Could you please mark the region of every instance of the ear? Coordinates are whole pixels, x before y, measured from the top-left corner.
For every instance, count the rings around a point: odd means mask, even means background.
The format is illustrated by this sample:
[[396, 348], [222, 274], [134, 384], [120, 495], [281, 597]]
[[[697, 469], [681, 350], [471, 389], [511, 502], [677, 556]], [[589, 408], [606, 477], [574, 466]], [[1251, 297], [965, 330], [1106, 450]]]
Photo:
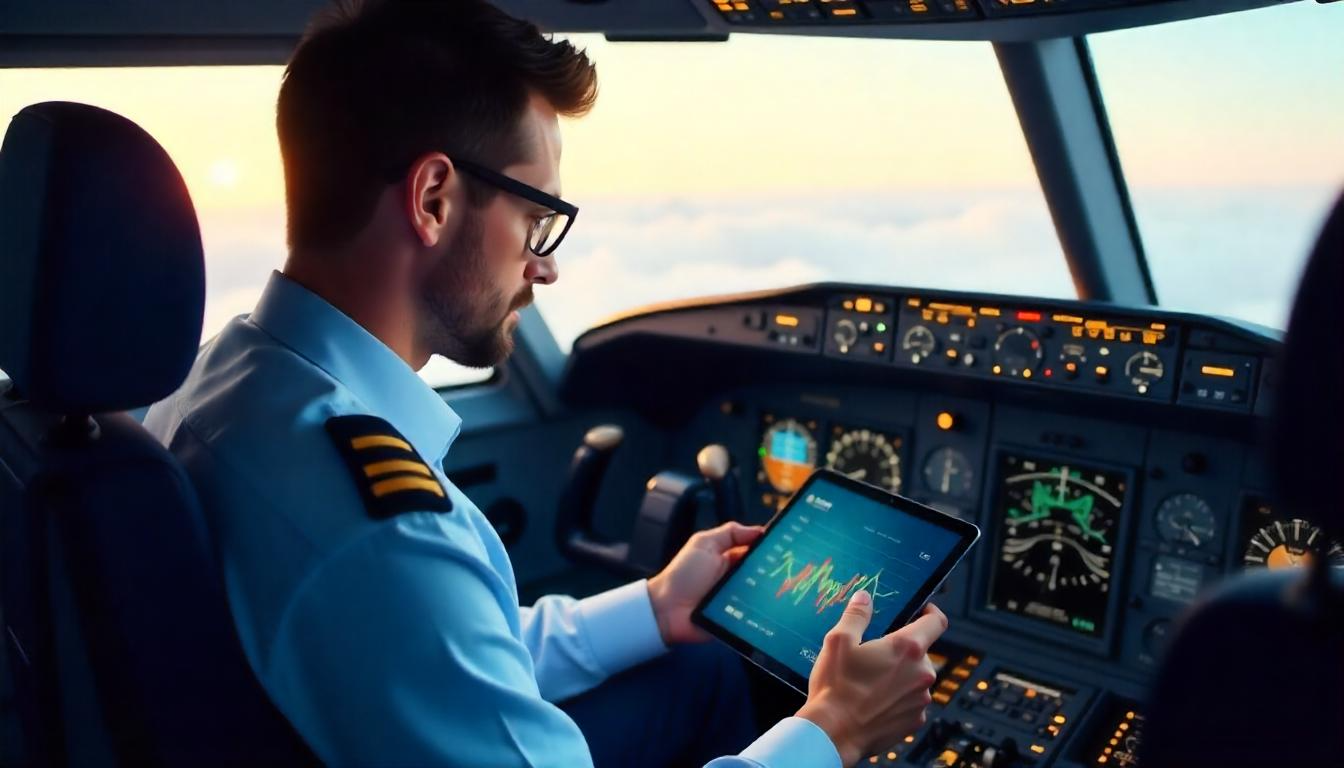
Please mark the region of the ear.
[[457, 172], [449, 158], [441, 153], [429, 153], [416, 160], [408, 171], [404, 192], [404, 212], [418, 240], [426, 247], [432, 247], [438, 244], [448, 235], [454, 212], [454, 192], [457, 186]]

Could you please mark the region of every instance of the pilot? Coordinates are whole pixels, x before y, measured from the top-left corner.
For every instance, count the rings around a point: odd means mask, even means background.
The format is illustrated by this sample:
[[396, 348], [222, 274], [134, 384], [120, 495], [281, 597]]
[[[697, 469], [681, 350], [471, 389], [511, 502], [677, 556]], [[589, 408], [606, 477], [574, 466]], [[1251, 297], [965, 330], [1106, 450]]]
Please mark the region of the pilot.
[[558, 276], [554, 253], [577, 211], [559, 197], [560, 115], [583, 115], [597, 96], [594, 67], [584, 54], [479, 0], [393, 1], [331, 8], [315, 19], [287, 67], [278, 101], [277, 126], [285, 171], [289, 254], [249, 316], [235, 319], [203, 349], [182, 389], [150, 410], [145, 424], [180, 458], [202, 497], [245, 655], [269, 694], [322, 761], [335, 765], [638, 766], [711, 762], [715, 766], [838, 766], [885, 748], [921, 724], [934, 673], [925, 652], [947, 623], [936, 607], [897, 633], [861, 644], [872, 598], [857, 592], [823, 645], [803, 708], [755, 740], [741, 669], [690, 623], [691, 610], [761, 529], [732, 523], [696, 534], [659, 575], [584, 599], [551, 596], [522, 608], [508, 555], [488, 520], [444, 475], [443, 462], [462, 421], [415, 373], [435, 352], [468, 366], [495, 366], [509, 355], [519, 310]]

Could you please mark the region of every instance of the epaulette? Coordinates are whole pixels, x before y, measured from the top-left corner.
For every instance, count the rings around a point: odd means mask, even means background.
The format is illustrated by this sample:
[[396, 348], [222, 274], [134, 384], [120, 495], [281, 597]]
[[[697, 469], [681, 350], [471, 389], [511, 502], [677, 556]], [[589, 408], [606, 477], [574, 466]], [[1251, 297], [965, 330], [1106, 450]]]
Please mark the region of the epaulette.
[[363, 498], [368, 515], [375, 519], [385, 519], [401, 513], [415, 511], [450, 512], [453, 508], [451, 500], [431, 469], [404, 437], [387, 420], [367, 415], [344, 415], [330, 418], [325, 423], [326, 430], [333, 439]]

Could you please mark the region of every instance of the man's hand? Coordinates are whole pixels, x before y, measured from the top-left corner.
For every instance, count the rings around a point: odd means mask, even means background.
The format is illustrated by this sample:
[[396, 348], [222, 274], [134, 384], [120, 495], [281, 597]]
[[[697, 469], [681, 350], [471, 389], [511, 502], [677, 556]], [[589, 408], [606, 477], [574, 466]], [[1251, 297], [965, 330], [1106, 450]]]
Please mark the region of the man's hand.
[[735, 522], [729, 522], [715, 528], [694, 533], [664, 570], [649, 579], [648, 590], [660, 633], [665, 645], [707, 641], [711, 637], [691, 622], [691, 613], [708, 592], [728, 570], [729, 566], [744, 555], [748, 545], [759, 537], [765, 528], [758, 526], [748, 526]]
[[947, 629], [947, 618], [938, 608], [929, 603], [919, 619], [883, 637], [861, 642], [862, 635], [871, 620], [873, 610], [871, 596], [861, 590], [852, 597], [835, 627], [827, 634], [809, 680], [807, 701], [796, 714], [815, 723], [831, 738], [845, 766], [852, 766], [865, 756], [887, 748], [925, 723], [925, 708], [931, 700], [929, 688], [935, 680], [935, 671], [927, 656], [928, 647]]

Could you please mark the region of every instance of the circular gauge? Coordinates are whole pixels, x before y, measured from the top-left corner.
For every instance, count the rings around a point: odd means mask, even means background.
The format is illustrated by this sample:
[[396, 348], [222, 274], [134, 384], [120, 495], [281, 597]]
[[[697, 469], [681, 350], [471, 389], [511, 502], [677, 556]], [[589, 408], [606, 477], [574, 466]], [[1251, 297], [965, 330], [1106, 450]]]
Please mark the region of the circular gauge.
[[827, 466], [851, 478], [899, 492], [901, 484], [900, 438], [890, 438], [884, 434], [866, 429], [845, 430], [837, 426], [834, 431], [830, 449], [826, 457]]
[[1031, 377], [1036, 367], [1041, 363], [1043, 355], [1042, 345], [1034, 332], [1022, 327], [1016, 327], [1002, 333], [994, 344], [994, 356], [996, 364], [996, 372], [1001, 372], [1011, 376]]
[[931, 490], [951, 497], [965, 497], [971, 494], [973, 482], [973, 472], [969, 459], [959, 450], [949, 447], [943, 447], [932, 452], [925, 461], [923, 468], [923, 475], [926, 486]]
[[930, 329], [922, 325], [915, 325], [904, 334], [901, 344], [901, 349], [909, 355], [912, 362], [917, 364], [934, 353], [937, 347], [937, 339]]
[[1185, 545], [1195, 548], [1200, 548], [1211, 542], [1216, 532], [1216, 520], [1210, 505], [1199, 496], [1189, 493], [1181, 493], [1166, 498], [1158, 507], [1155, 514], [1155, 520], [1158, 534], [1162, 540], [1172, 543]]
[[1251, 536], [1243, 556], [1243, 563], [1248, 566], [1262, 566], [1274, 569], [1308, 565], [1319, 557], [1325, 556], [1333, 567], [1344, 566], [1344, 548], [1337, 542], [1327, 544], [1323, 533], [1320, 528], [1303, 519], [1293, 519], [1286, 521], [1275, 521], [1262, 527]]
[[859, 337], [859, 330], [853, 320], [846, 318], [842, 318], [836, 323], [832, 337], [840, 351], [843, 353], [847, 353]]
[[817, 443], [809, 427], [796, 419], [787, 418], [774, 421], [766, 430], [759, 450], [766, 482], [779, 493], [790, 494], [797, 490], [816, 467], [817, 455]]
[[1136, 353], [1127, 360], [1124, 370], [1126, 376], [1139, 394], [1146, 394], [1153, 385], [1162, 379], [1164, 372], [1164, 367], [1161, 358], [1149, 351], [1141, 351]]

